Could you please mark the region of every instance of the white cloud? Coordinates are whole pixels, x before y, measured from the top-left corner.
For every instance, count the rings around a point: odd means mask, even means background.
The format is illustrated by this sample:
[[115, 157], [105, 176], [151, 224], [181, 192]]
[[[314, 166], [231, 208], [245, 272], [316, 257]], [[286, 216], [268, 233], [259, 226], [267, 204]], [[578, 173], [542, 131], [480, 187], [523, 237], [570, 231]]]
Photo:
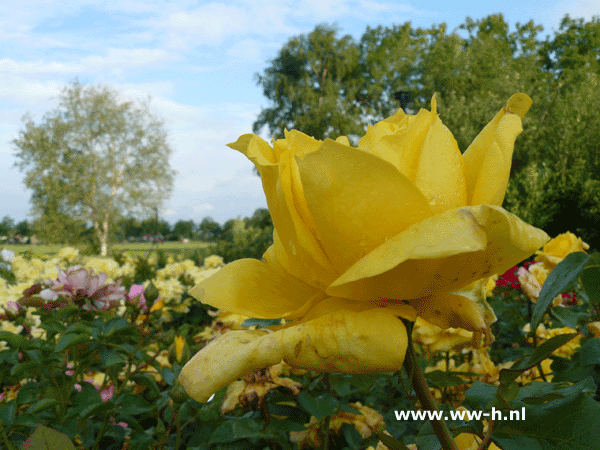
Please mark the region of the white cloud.
[[208, 203], [205, 203], [201, 204], [192, 206], [192, 210], [196, 213], [203, 213], [209, 211], [216, 209], [215, 208], [212, 204]]
[[67, 74], [84, 72], [97, 72], [113, 68], [126, 68], [130, 70], [137, 67], [145, 67], [153, 64], [166, 62], [174, 59], [173, 55], [162, 49], [122, 49], [110, 48], [105, 55], [95, 55], [79, 58], [72, 62], [66, 63], [51, 61], [52, 62], [36, 61], [18, 61], [8, 58], [0, 59], [0, 73], [17, 74], [21, 75], [42, 74]]
[[20, 77], [7, 74], [2, 76], [2, 83], [0, 83], [0, 99], [18, 103], [28, 108], [42, 108], [51, 104], [51, 98], [56, 97], [60, 94], [65, 84], [52, 80], [44, 81]]
[[423, 14], [424, 12], [413, 7], [408, 4], [402, 3], [379, 2], [368, 0], [361, 0], [360, 3], [361, 7], [368, 11], [380, 13], [385, 12], [399, 12], [415, 14]]
[[298, 28], [288, 25], [288, 17], [298, 8], [295, 3], [272, 0], [236, 2], [235, 6], [219, 2], [213, 2], [202, 5], [195, 9], [184, 11], [180, 9], [170, 12], [166, 19], [155, 19], [151, 21], [156, 29], [163, 29], [168, 36], [169, 44], [172, 48], [185, 48], [207, 45], [221, 45], [227, 38], [243, 36], [249, 34], [265, 36], [273, 36], [277, 34], [290, 34], [298, 32]]
[[297, 7], [292, 13], [293, 15], [306, 16], [316, 20], [328, 19], [341, 16], [347, 14], [350, 8], [347, 6], [348, 0], [304, 0], [301, 2], [296, 3]]
[[230, 34], [234, 28], [243, 29], [249, 18], [248, 11], [239, 7], [226, 5], [222, 3], [209, 3], [202, 6], [190, 13], [182, 11], [171, 14], [168, 20], [168, 24], [172, 32], [178, 34], [192, 35], [197, 39], [201, 40], [200, 44], [205, 42], [214, 43], [218, 43], [222, 41], [225, 36]]

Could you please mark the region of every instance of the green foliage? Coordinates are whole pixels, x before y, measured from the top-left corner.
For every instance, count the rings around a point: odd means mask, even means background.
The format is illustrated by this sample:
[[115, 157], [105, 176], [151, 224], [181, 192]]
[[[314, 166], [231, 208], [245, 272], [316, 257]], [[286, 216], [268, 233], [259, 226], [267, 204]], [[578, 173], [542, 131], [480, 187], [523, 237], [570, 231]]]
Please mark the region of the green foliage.
[[0, 236], [8, 236], [12, 234], [15, 228], [15, 223], [13, 219], [9, 216], [5, 215], [0, 222]]
[[360, 129], [359, 122], [361, 110], [356, 107], [354, 100], [360, 86], [360, 76], [359, 53], [351, 36], [347, 35], [338, 40], [335, 36], [337, 29], [324, 25], [318, 25], [312, 33], [293, 38], [288, 43], [271, 62], [272, 66], [266, 69], [264, 75], [257, 74], [258, 85], [262, 85], [265, 96], [274, 103], [274, 107], [263, 109], [253, 127], [257, 133], [264, 125], [268, 125], [270, 134], [277, 137], [283, 137], [283, 129], [298, 129], [318, 139], [343, 134], [356, 134]]
[[548, 276], [542, 288], [531, 319], [531, 327], [532, 333], [534, 333], [553, 300], [558, 295], [569, 290], [590, 260], [590, 256], [582, 252], [575, 252], [566, 256], [552, 271]]
[[[161, 310], [154, 311], [142, 320], [140, 309], [128, 302], [122, 316], [113, 311], [82, 311], [75, 305], [49, 310], [37, 305], [30, 312], [40, 316], [45, 338], [31, 338], [25, 330], [21, 335], [0, 330], [0, 341], [7, 343], [0, 352], [0, 379], [6, 397], [0, 401], [0, 448], [18, 448], [41, 439], [52, 450], [55, 438], [61, 450], [70, 444], [82, 448], [178, 449], [297, 449], [289, 434], [313, 429], [322, 440], [326, 435], [331, 448], [365, 449], [381, 440], [392, 448], [404, 449], [415, 442], [419, 450], [440, 447], [430, 422], [421, 420], [398, 421], [394, 411], [414, 409], [418, 400], [410, 388], [410, 379], [405, 372], [352, 375], [339, 373], [326, 375], [303, 371], [281, 375], [300, 384], [299, 392], [278, 384], [262, 392], [248, 383], [244, 394], [232, 394], [224, 387], [211, 401], [202, 404], [188, 398], [176, 379], [185, 360], [177, 361], [173, 344], [175, 336], [184, 336], [186, 359], [207, 344], [198, 342], [195, 336], [214, 320], [201, 305], [161, 322]], [[510, 368], [500, 371], [499, 385], [477, 381], [484, 373], [437, 370], [427, 372], [429, 384], [443, 392], [441, 409], [448, 417], [458, 406], [450, 391], [467, 392], [460, 404], [473, 411], [491, 412], [492, 407], [508, 418], [511, 410], [525, 414], [525, 420], [496, 420], [491, 440], [504, 449], [538, 449], [595, 448], [592, 433], [585, 431], [599, 428], [600, 339], [587, 333], [587, 323], [600, 318], [583, 290], [593, 292], [597, 285], [598, 254], [590, 254], [582, 265], [580, 252], [566, 258], [547, 278], [549, 296], [568, 290], [573, 281], [579, 305], [547, 307], [549, 314], [540, 315], [547, 328], [557, 315], [584, 336], [580, 347], [569, 358], [553, 353], [575, 337], [565, 333], [536, 344], [528, 341], [522, 325], [531, 321], [522, 291], [499, 287], [490, 301], [499, 319], [493, 326], [496, 340], [490, 351], [498, 364], [516, 360]], [[358, 421], [366, 419], [356, 402], [376, 410], [383, 418], [385, 429], [392, 437], [375, 432], [363, 439]], [[451, 434], [470, 433], [485, 434], [481, 418], [466, 419], [448, 420]], [[552, 362], [549, 381], [518, 382], [518, 378], [549, 358]], [[243, 242], [247, 224], [269, 223], [263, 210], [231, 226], [234, 241]], [[134, 282], [142, 284], [144, 276], [155, 277], [154, 263], [144, 268], [139, 258]], [[279, 321], [250, 319], [241, 326], [271, 327]], [[98, 372], [107, 374], [101, 386], [92, 385], [86, 374]], [[148, 304], [152, 304], [159, 292], [152, 284], [144, 292]], [[25, 311], [9, 318], [16, 325], [29, 324]], [[238, 405], [227, 411], [222, 410], [226, 398], [239, 400]], [[436, 360], [421, 354], [421, 364], [433, 367]], [[159, 360], [160, 351], [168, 351], [170, 367]], [[542, 295], [538, 303], [545, 312]], [[73, 361], [73, 367], [67, 367], [65, 361]], [[153, 367], [152, 374], [142, 368]], [[453, 356], [468, 358], [468, 353]], [[265, 374], [259, 370], [257, 381]]]
[[205, 217], [199, 225], [197, 230], [199, 239], [206, 241], [213, 241], [222, 235], [221, 226], [215, 221], [210, 217]]
[[[510, 182], [503, 207], [553, 236], [569, 230], [578, 234], [594, 248], [600, 248], [600, 117], [597, 113], [600, 109], [600, 64], [596, 57], [600, 49], [600, 18], [587, 21], [565, 17], [558, 31], [542, 40], [542, 27], [531, 21], [524, 24], [517, 23], [512, 32], [502, 14], [494, 14], [479, 20], [467, 18], [457, 31], [449, 32], [444, 23], [428, 28], [413, 28], [410, 23], [388, 27], [367, 28], [357, 43], [349, 37], [336, 38], [335, 29], [320, 25], [312, 33], [291, 38], [257, 81], [273, 105], [263, 110], [254, 125], [255, 133], [267, 124], [271, 135], [283, 138], [283, 130], [294, 128], [318, 139], [348, 135], [355, 145], [369, 124], [393, 114], [399, 105], [395, 100], [397, 91], [408, 92], [412, 98], [407, 109], [414, 114], [420, 108], [428, 108], [432, 95], [437, 92], [439, 116], [452, 132], [461, 150], [465, 150], [480, 131], [516, 91], [528, 93], [535, 103], [523, 121], [523, 131], [515, 146]], [[328, 105], [335, 105], [345, 117], [343, 123], [334, 119]], [[341, 59], [338, 72], [332, 72], [327, 63]], [[319, 75], [329, 80], [325, 85], [336, 88], [325, 89], [318, 83]]]
[[273, 225], [271, 217], [267, 209], [259, 208], [255, 212], [251, 218], [237, 219], [233, 219], [226, 222], [223, 226], [221, 235], [222, 239], [218, 241], [217, 245], [213, 252], [223, 257], [226, 263], [242, 258], [252, 258], [261, 259], [265, 252], [272, 243], [273, 233]]

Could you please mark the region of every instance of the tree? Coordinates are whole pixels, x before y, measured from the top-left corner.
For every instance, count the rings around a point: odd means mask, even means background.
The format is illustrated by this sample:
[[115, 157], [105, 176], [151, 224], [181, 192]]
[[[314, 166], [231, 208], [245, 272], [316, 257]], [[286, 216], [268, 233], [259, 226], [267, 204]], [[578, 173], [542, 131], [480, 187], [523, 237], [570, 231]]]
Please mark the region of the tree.
[[157, 236], [159, 235], [165, 237], [169, 236], [171, 233], [171, 225], [165, 220], [158, 220], [157, 217], [151, 217], [141, 222], [141, 232], [142, 236]]
[[126, 217], [121, 220], [120, 224], [121, 234], [123, 239], [134, 238], [138, 238], [142, 236], [142, 229], [140, 221], [134, 217]]
[[55, 230], [45, 234], [61, 236], [60, 220], [67, 217], [74, 221], [92, 224], [102, 257], [107, 254], [108, 240], [111, 229], [124, 214], [141, 215], [149, 213], [162, 204], [171, 192], [175, 173], [168, 164], [172, 151], [167, 142], [167, 135], [163, 128], [164, 121], [149, 113], [149, 100], [138, 105], [131, 101], [120, 102], [117, 92], [106, 86], [84, 86], [77, 79], [63, 89], [58, 107], [45, 115], [38, 125], [28, 113], [23, 119], [24, 128], [13, 142], [16, 147], [17, 166], [26, 173], [25, 186], [32, 190], [32, 212], [38, 224], [47, 224]]
[[28, 221], [27, 220], [23, 220], [16, 225], [15, 229], [16, 233], [22, 236], [25, 236], [30, 237], [32, 233], [32, 230], [30, 225]]
[[194, 235], [195, 225], [192, 219], [186, 221], [182, 220], [178, 220], [173, 227], [172, 233], [176, 236], [178, 240], [185, 238], [189, 239], [193, 239]]
[[218, 222], [214, 221], [211, 217], [205, 217], [198, 226], [198, 235], [200, 240], [205, 241], [213, 241], [220, 237], [222, 233], [222, 229]]
[[10, 236], [13, 234], [15, 226], [15, 222], [14, 221], [10, 216], [7, 215], [3, 217], [2, 221], [0, 221], [0, 236]]
[[327, 137], [360, 133], [362, 129], [360, 117], [361, 111], [355, 98], [361, 86], [359, 56], [359, 52], [356, 44], [349, 34], [337, 40], [335, 28], [319, 24], [312, 33], [292, 38], [282, 49], [262, 75], [257, 74], [257, 84], [262, 85], [264, 95], [273, 102], [273, 106], [262, 110], [253, 126], [254, 133], [258, 133], [264, 125], [268, 126], [270, 134], [280, 138], [284, 137], [284, 129], [297, 129], [317, 139], [323, 139]]

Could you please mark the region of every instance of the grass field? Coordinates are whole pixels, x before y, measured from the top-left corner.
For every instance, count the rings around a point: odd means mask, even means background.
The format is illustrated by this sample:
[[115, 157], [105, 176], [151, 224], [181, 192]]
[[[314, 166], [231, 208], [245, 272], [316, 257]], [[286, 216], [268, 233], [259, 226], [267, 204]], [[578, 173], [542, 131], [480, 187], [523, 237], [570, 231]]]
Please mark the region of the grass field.
[[[182, 254], [186, 257], [192, 256], [198, 250], [202, 251], [208, 247], [216, 244], [204, 242], [195, 241], [187, 243], [171, 242], [165, 242], [156, 244], [150, 243], [130, 243], [122, 244], [120, 243], [109, 246], [109, 252], [115, 252], [126, 251], [134, 256], [138, 255], [149, 256], [158, 250], [162, 250], [166, 253]], [[6, 245], [1, 247], [12, 251], [16, 254], [21, 254], [29, 251], [34, 255], [42, 257], [50, 257], [56, 254], [62, 248], [66, 245]], [[82, 252], [87, 249], [83, 246], [75, 246]]]

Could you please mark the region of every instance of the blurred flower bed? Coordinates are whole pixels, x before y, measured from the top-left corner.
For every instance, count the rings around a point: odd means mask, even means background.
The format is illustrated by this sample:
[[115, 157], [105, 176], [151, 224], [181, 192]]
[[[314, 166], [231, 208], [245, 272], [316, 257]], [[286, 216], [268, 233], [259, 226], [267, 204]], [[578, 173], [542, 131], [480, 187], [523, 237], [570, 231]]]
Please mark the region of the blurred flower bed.
[[[236, 380], [203, 404], [190, 399], [176, 380], [182, 367], [195, 353], [217, 337], [232, 330], [257, 329], [274, 324], [272, 320], [259, 320], [207, 307], [187, 295], [188, 290], [223, 267], [223, 259], [215, 255], [205, 258], [202, 268], [190, 260], [133, 258], [125, 253], [112, 259], [81, 256], [75, 248], [65, 248], [48, 260], [21, 257], [2, 249], [0, 287], [0, 448], [16, 449], [28, 442], [43, 443], [51, 449], [260, 449], [267, 448], [298, 449], [327, 448], [378, 449], [394, 448], [391, 435], [413, 448], [425, 448], [420, 440], [428, 424], [418, 420], [408, 422], [396, 420], [394, 410], [419, 408], [405, 372], [362, 375], [322, 374], [294, 368], [283, 362]], [[579, 333], [515, 379], [524, 392], [541, 382], [596, 389], [599, 381], [598, 366], [585, 360], [600, 341], [600, 318], [595, 316], [579, 283], [553, 300], [550, 313], [543, 318], [534, 341], [529, 333], [533, 308], [551, 271], [570, 253], [589, 250], [586, 244], [569, 232], [550, 241], [533, 259], [479, 283], [498, 319], [491, 327], [495, 340], [489, 347], [473, 348], [473, 333], [462, 329], [442, 329], [419, 318], [414, 326], [413, 341], [435, 398], [445, 410], [474, 410], [481, 407], [482, 392], [501, 383], [501, 370], [511, 368], [517, 359], [531, 353], [532, 348], [563, 334]], [[478, 449], [489, 424], [485, 421], [451, 424], [458, 432], [456, 440], [460, 449]]]

